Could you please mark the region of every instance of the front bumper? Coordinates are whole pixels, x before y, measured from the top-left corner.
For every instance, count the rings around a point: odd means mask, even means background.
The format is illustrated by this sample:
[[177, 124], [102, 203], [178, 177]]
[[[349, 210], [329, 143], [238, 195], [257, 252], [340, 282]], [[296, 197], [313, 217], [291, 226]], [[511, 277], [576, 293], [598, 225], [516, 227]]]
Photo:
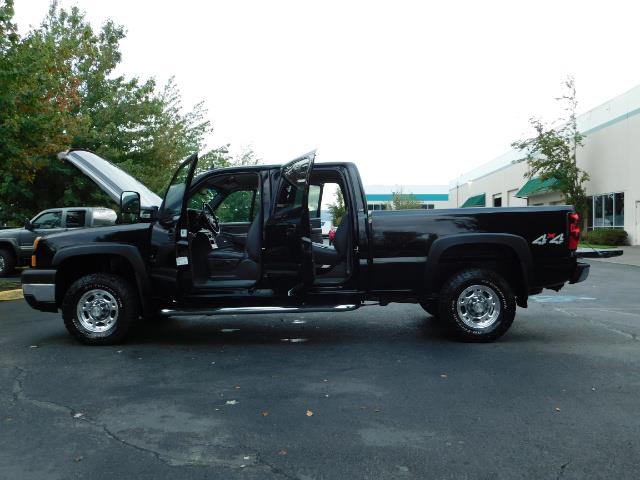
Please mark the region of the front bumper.
[[28, 304], [33, 308], [41, 311], [50, 312], [57, 312], [55, 289], [55, 280], [56, 270], [25, 269], [21, 276], [23, 295]]
[[575, 270], [571, 278], [569, 284], [573, 284], [582, 282], [586, 280], [589, 274], [590, 265], [585, 263], [578, 262]]

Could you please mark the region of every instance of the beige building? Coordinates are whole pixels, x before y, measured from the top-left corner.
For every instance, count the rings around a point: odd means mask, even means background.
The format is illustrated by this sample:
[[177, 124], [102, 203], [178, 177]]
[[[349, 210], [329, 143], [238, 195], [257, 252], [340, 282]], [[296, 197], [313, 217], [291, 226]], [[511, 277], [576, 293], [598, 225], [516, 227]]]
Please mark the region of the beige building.
[[[578, 127], [585, 136], [584, 146], [577, 153], [578, 166], [589, 173], [590, 179], [586, 186], [590, 204], [588, 223], [589, 228], [623, 228], [628, 232], [631, 244], [640, 245], [640, 85], [578, 117]], [[511, 151], [449, 182], [449, 207], [490, 206], [495, 207], [564, 204], [561, 194], [554, 190], [553, 181], [542, 182], [538, 179], [526, 180], [527, 166], [525, 162], [513, 163], [523, 157], [521, 152]]]

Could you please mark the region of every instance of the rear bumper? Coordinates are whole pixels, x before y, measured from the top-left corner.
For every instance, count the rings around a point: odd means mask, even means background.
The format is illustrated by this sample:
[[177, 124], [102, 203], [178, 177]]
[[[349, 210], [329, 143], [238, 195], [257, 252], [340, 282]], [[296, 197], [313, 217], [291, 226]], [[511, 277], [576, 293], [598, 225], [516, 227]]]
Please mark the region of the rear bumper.
[[57, 312], [55, 289], [55, 280], [56, 270], [46, 270], [28, 269], [22, 272], [21, 278], [23, 295], [28, 304], [33, 308], [41, 311], [50, 312]]
[[582, 282], [586, 280], [589, 274], [590, 265], [585, 263], [578, 262], [575, 270], [571, 278], [569, 284], [573, 284]]

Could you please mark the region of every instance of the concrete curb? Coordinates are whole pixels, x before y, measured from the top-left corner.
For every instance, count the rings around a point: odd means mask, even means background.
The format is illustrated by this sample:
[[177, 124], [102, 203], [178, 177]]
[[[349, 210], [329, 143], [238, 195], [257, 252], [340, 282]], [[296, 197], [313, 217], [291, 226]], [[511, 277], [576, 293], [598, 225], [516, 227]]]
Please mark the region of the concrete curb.
[[9, 290], [1, 292], [0, 293], [0, 301], [16, 300], [21, 299], [23, 298], [23, 294], [21, 289], [16, 289], [12, 290]]

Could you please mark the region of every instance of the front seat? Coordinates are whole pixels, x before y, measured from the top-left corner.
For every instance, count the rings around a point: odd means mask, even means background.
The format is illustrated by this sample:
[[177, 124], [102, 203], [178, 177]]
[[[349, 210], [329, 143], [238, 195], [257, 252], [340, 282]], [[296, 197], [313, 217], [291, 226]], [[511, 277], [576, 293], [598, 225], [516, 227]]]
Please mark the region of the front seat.
[[245, 245], [243, 250], [239, 249], [236, 245], [230, 245], [224, 248], [212, 249], [207, 255], [207, 263], [210, 280], [230, 281], [230, 286], [249, 286], [259, 279], [260, 275], [260, 256], [262, 240], [262, 215], [259, 213], [253, 220], [247, 233]]

